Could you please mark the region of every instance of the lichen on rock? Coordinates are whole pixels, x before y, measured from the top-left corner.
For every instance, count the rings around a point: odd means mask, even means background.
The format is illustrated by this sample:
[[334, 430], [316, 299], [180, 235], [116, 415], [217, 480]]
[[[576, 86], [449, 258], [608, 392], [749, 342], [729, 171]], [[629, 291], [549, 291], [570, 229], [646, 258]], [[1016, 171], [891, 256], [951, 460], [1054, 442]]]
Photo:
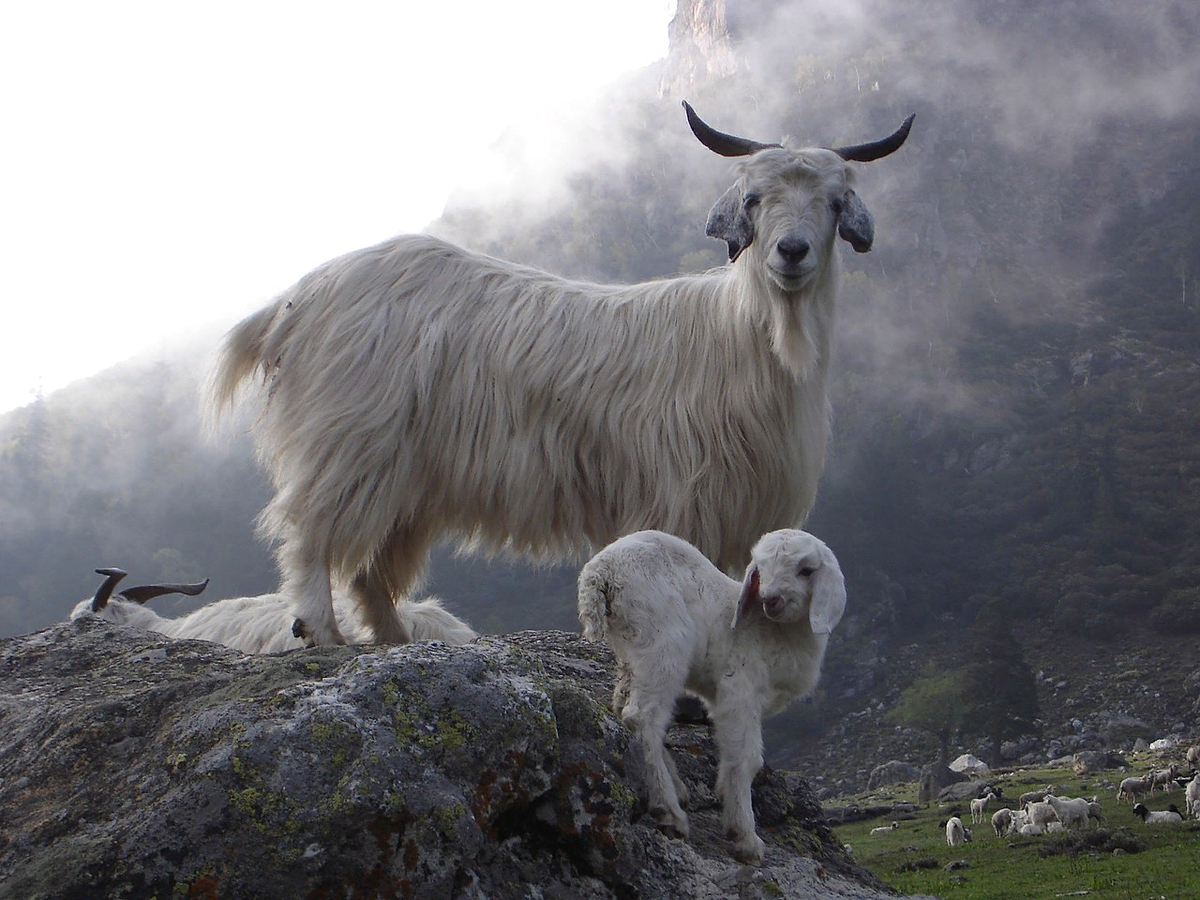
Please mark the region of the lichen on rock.
[[756, 784], [755, 798], [768, 851], [764, 869], [746, 876], [730, 856], [711, 789], [716, 761], [703, 725], [672, 731], [683, 777], [695, 786], [692, 841], [670, 840], [653, 828], [640, 799], [640, 754], [609, 710], [613, 661], [606, 648], [558, 631], [483, 638], [467, 646], [337, 647], [252, 658], [205, 642], [177, 641], [88, 619], [0, 642], [0, 673], [6, 689], [0, 700], [0, 897], [256, 897], [346, 895], [361, 897], [524, 897], [535, 884], [548, 896], [724, 897], [732, 883], [743, 896], [770, 896], [773, 887], [810, 896], [883, 897], [887, 889], [850, 861], [824, 825], [802, 779], [766, 772]]

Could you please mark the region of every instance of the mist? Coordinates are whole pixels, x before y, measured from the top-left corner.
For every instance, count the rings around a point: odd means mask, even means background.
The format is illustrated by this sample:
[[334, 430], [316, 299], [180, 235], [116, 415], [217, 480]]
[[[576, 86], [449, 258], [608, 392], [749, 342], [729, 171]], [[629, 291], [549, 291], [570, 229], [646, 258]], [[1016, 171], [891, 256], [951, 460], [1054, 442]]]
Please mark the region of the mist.
[[[732, 166], [700, 146], [687, 130], [679, 100], [687, 98], [714, 127], [760, 140], [831, 146], [880, 138], [915, 111], [915, 129], [899, 153], [861, 168], [858, 190], [876, 218], [876, 247], [861, 257], [844, 247], [835, 384], [835, 440], [811, 527], [837, 549], [856, 593], [851, 616], [900, 605], [913, 623], [1028, 584], [1031, 594], [1109, 552], [1096, 531], [1098, 495], [1116, 490], [1114, 530], [1142, 522], [1166, 505], [1195, 506], [1195, 485], [1147, 488], [1133, 478], [1135, 451], [1161, 388], [1185, 392], [1180, 372], [1197, 334], [1197, 180], [1190, 173], [1198, 126], [1200, 8], [1163, 0], [1142, 5], [961, 2], [933, 7], [907, 0], [785, 4], [727, 0], [727, 29], [705, 35], [707, 50], [673, 32], [672, 56], [615, 84], [600, 99], [550, 111], [536, 123], [515, 122], [476, 162], [429, 231], [481, 251], [584, 279], [632, 281], [721, 266], [725, 248], [702, 234], [708, 210], [732, 179]], [[96, 587], [96, 566], [119, 565], [140, 581], [213, 579], [208, 599], [275, 588], [270, 549], [255, 538], [252, 521], [270, 493], [251, 451], [252, 413], [219, 442], [200, 435], [195, 396], [216, 333], [147, 365], [126, 364], [0, 419], [0, 540], [12, 578], [0, 591], [0, 635], [43, 627]], [[573, 579], [579, 560], [545, 569], [456, 557], [441, 547], [426, 586], [483, 631], [575, 626]], [[1168, 592], [1185, 578], [1162, 560], [1193, 539], [1189, 525], [1161, 549], [1144, 547], [1123, 563]], [[1004, 566], [1024, 539], [1068, 548], [1036, 572]], [[1191, 449], [1162, 450], [1167, 469]]]

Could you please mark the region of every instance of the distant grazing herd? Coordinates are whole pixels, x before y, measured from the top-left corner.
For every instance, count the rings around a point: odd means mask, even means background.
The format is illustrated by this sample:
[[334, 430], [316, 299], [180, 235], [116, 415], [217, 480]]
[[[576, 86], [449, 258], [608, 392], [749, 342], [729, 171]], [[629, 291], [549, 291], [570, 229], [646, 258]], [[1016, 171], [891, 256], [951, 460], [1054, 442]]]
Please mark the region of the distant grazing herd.
[[[1181, 775], [1182, 766], [1174, 762], [1165, 768], [1153, 770], [1143, 776], [1125, 777], [1117, 786], [1115, 799], [1117, 803], [1133, 803], [1132, 812], [1147, 825], [1177, 824], [1200, 815], [1200, 746], [1191, 746], [1185, 755], [1191, 771]], [[1014, 835], [1027, 836], [1086, 829], [1094, 822], [1098, 826], [1105, 822], [1098, 796], [1070, 799], [1055, 796], [1055, 786], [1049, 785], [1042, 789], [1021, 794], [1013, 807], [1003, 805], [989, 818], [996, 838]], [[1150, 798], [1156, 789], [1168, 794], [1174, 790], [1183, 790], [1186, 810], [1182, 813], [1173, 801], [1164, 810], [1150, 810], [1141, 800]], [[1002, 800], [991, 785], [980, 789], [987, 794], [969, 802], [972, 824], [984, 822], [989, 806]], [[945, 823], [946, 845], [958, 846], [973, 839], [973, 833], [958, 816], [951, 816]], [[899, 821], [873, 830], [877, 832], [899, 828]]]

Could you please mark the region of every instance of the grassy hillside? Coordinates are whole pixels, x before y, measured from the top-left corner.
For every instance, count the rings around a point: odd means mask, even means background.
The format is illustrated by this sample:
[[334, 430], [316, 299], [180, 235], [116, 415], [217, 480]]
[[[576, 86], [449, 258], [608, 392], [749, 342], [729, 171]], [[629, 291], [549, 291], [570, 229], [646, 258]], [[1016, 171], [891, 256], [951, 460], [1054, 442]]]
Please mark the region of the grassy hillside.
[[[1115, 802], [1116, 786], [1125, 773], [1116, 770], [1081, 779], [1067, 769], [1024, 769], [1003, 772], [990, 779], [1003, 792], [1001, 802], [990, 804], [987, 823], [972, 826], [968, 803], [933, 804], [912, 813], [887, 814], [834, 828], [838, 838], [852, 846], [854, 859], [901, 892], [929, 894], [948, 900], [1026, 900], [1031, 897], [1085, 896], [1105, 900], [1154, 897], [1179, 898], [1200, 895], [1200, 822], [1193, 820], [1177, 825], [1147, 826], [1131, 812], [1131, 805]], [[1026, 791], [1041, 789], [1050, 783], [1064, 797], [1099, 796], [1105, 821], [1081, 831], [1026, 837], [995, 837], [989, 816], [1001, 806], [1016, 808], [1015, 798]], [[916, 785], [897, 785], [877, 793], [838, 798], [837, 803], [864, 807], [916, 801]], [[944, 823], [955, 814], [973, 831], [973, 841], [955, 848], [946, 846]], [[1178, 786], [1170, 793], [1158, 792], [1146, 804], [1152, 809], [1165, 809], [1170, 803], [1184, 809], [1183, 792]], [[1132, 770], [1140, 773], [1165, 762], [1160, 757], [1131, 756]], [[897, 829], [873, 835], [870, 829], [898, 821]]]

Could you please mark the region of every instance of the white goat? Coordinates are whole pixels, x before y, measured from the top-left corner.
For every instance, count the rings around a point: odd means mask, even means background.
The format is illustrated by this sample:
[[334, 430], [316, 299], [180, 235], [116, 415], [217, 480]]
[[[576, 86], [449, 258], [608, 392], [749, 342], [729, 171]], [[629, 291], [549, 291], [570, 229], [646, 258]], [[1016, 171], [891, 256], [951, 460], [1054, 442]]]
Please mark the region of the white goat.
[[966, 842], [972, 840], [972, 835], [970, 829], [967, 829], [961, 819], [956, 816], [952, 816], [947, 821], [945, 826], [946, 842], [948, 846], [960, 846]]
[[1151, 793], [1155, 788], [1160, 787], [1168, 793], [1171, 789], [1175, 778], [1178, 773], [1179, 768], [1177, 764], [1173, 763], [1164, 769], [1154, 770], [1150, 773], [1151, 785]]
[[613, 698], [614, 711], [636, 732], [646, 763], [650, 812], [665, 831], [687, 837], [686, 794], [664, 742], [676, 699], [685, 689], [702, 697], [713, 719], [719, 759], [717, 792], [722, 801], [723, 827], [735, 839], [734, 856], [752, 864], [762, 860], [764, 842], [757, 836], [751, 804], [751, 781], [762, 765], [761, 721], [815, 688], [829, 634], [840, 619], [845, 605], [844, 580], [835, 556], [820, 540], [801, 530], [779, 530], [763, 536], [752, 548], [751, 561], [741, 583], [724, 575], [690, 543], [658, 531], [630, 534], [607, 546], [584, 565], [578, 578], [578, 608], [586, 639], [608, 641], [618, 660], [617, 686]]
[[871, 834], [880, 834], [890, 832], [899, 828], [899, 821], [892, 821], [890, 824], [881, 826], [873, 827], [870, 831]]
[[1200, 772], [1197, 772], [1192, 779], [1187, 785], [1185, 793], [1185, 806], [1188, 817], [1195, 817], [1200, 811]]
[[1167, 824], [1180, 823], [1184, 820], [1174, 803], [1169, 805], [1168, 810], [1158, 811], [1152, 811], [1140, 802], [1133, 805], [1132, 812], [1142, 818], [1145, 824]]
[[[127, 574], [119, 569], [98, 569], [107, 577], [94, 597], [80, 602], [71, 613], [70, 620], [90, 616], [159, 633], [174, 638], [212, 641], [246, 653], [269, 653], [302, 648], [307, 645], [302, 638], [293, 634], [294, 614], [286, 597], [278, 593], [214, 601], [182, 617], [165, 618], [143, 605], [148, 599], [168, 593], [199, 594], [208, 581], [193, 585], [148, 585], [128, 588], [112, 596], [115, 585]], [[405, 603], [398, 612], [415, 640], [439, 640], [449, 644], [463, 644], [479, 636], [471, 627], [444, 608], [439, 600], [431, 597], [421, 601]], [[356, 644], [373, 640], [373, 631], [358, 619], [353, 603], [339, 591], [334, 601], [337, 614]]]
[[995, 834], [998, 838], [1012, 832], [1014, 818], [1013, 811], [1007, 807], [1002, 807], [995, 812], [991, 817], [991, 821]]
[[1118, 802], [1135, 801], [1141, 796], [1149, 794], [1152, 787], [1152, 776], [1134, 776], [1123, 779], [1119, 785], [1117, 797]]
[[1090, 801], [1084, 798], [1066, 799], [1048, 793], [1043, 801], [1052, 806], [1064, 828], [1069, 829], [1076, 828], [1083, 829], [1088, 823], [1091, 812]]
[[[315, 644], [342, 643], [331, 605], [331, 576], [347, 581], [369, 620], [389, 621], [376, 608], [402, 598], [421, 577], [431, 544], [447, 533], [470, 546], [558, 558], [599, 547], [630, 531], [654, 527], [685, 537], [727, 572], [742, 565], [757, 534], [802, 523], [813, 502], [829, 435], [828, 381], [837, 279], [836, 236], [865, 253], [873, 242], [873, 219], [853, 189], [852, 161], [871, 162], [901, 147], [913, 117], [886, 140], [837, 149], [787, 149], [721, 134], [703, 123], [687, 108], [696, 137], [722, 156], [748, 156], [711, 213], [705, 231], [729, 245], [730, 265], [708, 273], [622, 286], [580, 282], [473, 253], [425, 235], [402, 236], [325, 263], [228, 332], [209, 380], [207, 408], [212, 419], [233, 402], [242, 384], [261, 377], [268, 387], [258, 429], [259, 450], [277, 491], [259, 518], [262, 532], [278, 541], [282, 583]], [[406, 641], [402, 629], [388, 635], [375, 630], [380, 640]]]
[[994, 800], [999, 800], [994, 792], [989, 792], [985, 797], [972, 799], [970, 802], [970, 811], [973, 824], [983, 823], [989, 803]]
[[1036, 801], [1028, 804], [1025, 808], [1026, 819], [1028, 823], [1040, 828], [1044, 831], [1048, 823], [1059, 821], [1058, 813], [1054, 806], [1044, 801]]

